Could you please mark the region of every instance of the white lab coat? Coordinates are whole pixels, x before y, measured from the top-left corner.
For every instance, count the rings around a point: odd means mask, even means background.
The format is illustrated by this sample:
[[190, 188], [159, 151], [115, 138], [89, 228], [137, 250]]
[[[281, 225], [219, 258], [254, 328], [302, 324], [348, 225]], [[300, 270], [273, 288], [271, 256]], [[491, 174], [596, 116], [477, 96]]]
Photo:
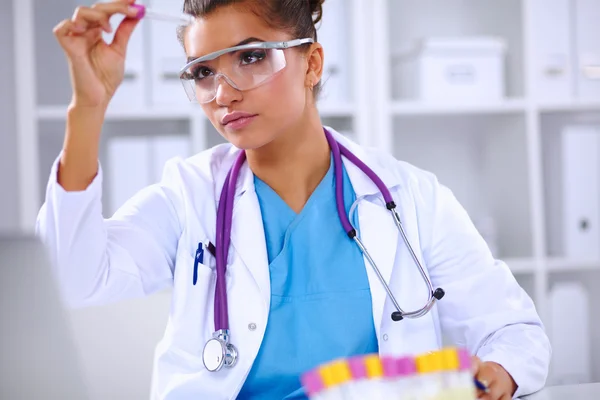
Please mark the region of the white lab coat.
[[[199, 268], [197, 286], [192, 285], [194, 255], [199, 241], [215, 241], [216, 207], [224, 179], [239, 150], [226, 143], [184, 160], [173, 160], [166, 165], [161, 182], [143, 190], [129, 201], [110, 219], [103, 219], [101, 212], [102, 169], [86, 191], [67, 193], [56, 182], [57, 162], [52, 169], [45, 202], [39, 214], [37, 230], [50, 251], [65, 298], [72, 307], [79, 307], [145, 295], [173, 285], [172, 305], [166, 333], [156, 348], [152, 389], [152, 399], [233, 399], [240, 390], [259, 350], [268, 320], [270, 299], [269, 269], [260, 210], [253, 184], [253, 176], [246, 163], [242, 168], [236, 190], [227, 281], [231, 341], [239, 350], [238, 365], [212, 374], [203, 367], [202, 348], [213, 332], [213, 305], [215, 282], [215, 261], [209, 256]], [[439, 184], [433, 175], [376, 150], [362, 148], [332, 130], [336, 138], [375, 171], [391, 191], [410, 241], [435, 286], [445, 289], [446, 296], [425, 317], [394, 322], [390, 318], [392, 307], [381, 284], [369, 264], [365, 261], [371, 289], [374, 321], [381, 355], [413, 354], [433, 350], [450, 343], [466, 347], [483, 359], [498, 362], [511, 374], [519, 386], [517, 396], [539, 390], [545, 383], [550, 359], [550, 345], [530, 297], [522, 290], [505, 264], [495, 260], [467, 214], [447, 188]], [[404, 310], [420, 308], [426, 300], [427, 289], [374, 184], [353, 163], [343, 160], [357, 197], [360, 235]], [[323, 332], [342, 336], [348, 332]]]

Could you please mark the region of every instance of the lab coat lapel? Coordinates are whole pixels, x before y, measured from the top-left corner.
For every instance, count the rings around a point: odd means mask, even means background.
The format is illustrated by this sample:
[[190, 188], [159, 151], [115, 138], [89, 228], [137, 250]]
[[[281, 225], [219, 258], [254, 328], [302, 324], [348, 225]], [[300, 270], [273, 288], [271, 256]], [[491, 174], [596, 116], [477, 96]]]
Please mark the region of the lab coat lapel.
[[232, 224], [231, 245], [253, 277], [260, 292], [267, 308], [270, 306], [270, 280], [268, 260], [262, 217], [258, 200], [254, 187], [254, 175], [245, 163], [242, 167], [236, 188], [236, 197], [234, 201]]

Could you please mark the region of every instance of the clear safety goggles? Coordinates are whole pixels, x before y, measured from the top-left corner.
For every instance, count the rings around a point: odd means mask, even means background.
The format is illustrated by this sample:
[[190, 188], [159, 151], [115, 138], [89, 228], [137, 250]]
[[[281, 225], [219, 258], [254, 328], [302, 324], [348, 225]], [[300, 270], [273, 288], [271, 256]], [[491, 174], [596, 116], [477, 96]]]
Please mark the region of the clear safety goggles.
[[286, 67], [286, 60], [284, 50], [292, 47], [315, 42], [310, 38], [279, 42], [259, 42], [237, 46], [217, 51], [191, 61], [180, 70], [180, 78], [187, 95], [190, 101], [197, 101], [202, 104], [210, 102], [215, 99], [220, 80], [224, 81], [237, 90], [243, 91], [255, 88], [265, 83], [277, 73]]

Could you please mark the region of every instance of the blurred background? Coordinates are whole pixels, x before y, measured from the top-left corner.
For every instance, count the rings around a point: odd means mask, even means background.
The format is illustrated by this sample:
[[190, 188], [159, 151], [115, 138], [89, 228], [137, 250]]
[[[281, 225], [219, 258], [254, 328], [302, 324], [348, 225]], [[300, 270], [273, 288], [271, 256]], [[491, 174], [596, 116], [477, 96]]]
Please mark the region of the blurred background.
[[[324, 46], [326, 65], [324, 89], [319, 105], [323, 122], [365, 145], [379, 147], [401, 159], [433, 172], [457, 195], [497, 258], [505, 260], [524, 289], [532, 296], [555, 348], [549, 384], [600, 382], [600, 323], [593, 316], [600, 304], [594, 293], [600, 282], [600, 6], [600, 0], [326, 0], [318, 35]], [[84, 0], [0, 0], [0, 86], [0, 234], [31, 233], [44, 196], [50, 168], [63, 143], [66, 107], [71, 91], [65, 58], [51, 31], [55, 24], [71, 15], [77, 5], [92, 5]], [[177, 75], [186, 59], [172, 23], [146, 20], [139, 25], [129, 46], [125, 80], [112, 102], [103, 132], [101, 159], [104, 170], [104, 211], [106, 218], [137, 190], [159, 179], [164, 163], [169, 157], [190, 155], [224, 141], [204, 117], [199, 106], [188, 102]], [[164, 331], [170, 304], [169, 291], [143, 299], [69, 312], [94, 399], [144, 399], [148, 397], [154, 347]], [[150, 7], [176, 14], [182, 9], [183, 0], [145, 0]]]

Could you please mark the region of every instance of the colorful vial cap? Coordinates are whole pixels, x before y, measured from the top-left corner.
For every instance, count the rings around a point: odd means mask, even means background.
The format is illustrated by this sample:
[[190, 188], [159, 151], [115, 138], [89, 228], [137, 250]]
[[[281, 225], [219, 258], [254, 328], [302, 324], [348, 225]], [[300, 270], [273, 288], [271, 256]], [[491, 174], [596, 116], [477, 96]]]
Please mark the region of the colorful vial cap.
[[335, 380], [329, 364], [325, 364], [320, 366], [318, 370], [323, 382], [323, 385], [327, 388], [331, 387], [335, 385]]
[[457, 354], [459, 365], [459, 370], [464, 371], [471, 370], [472, 366], [472, 361], [471, 356], [467, 349], [462, 348], [458, 348], [460, 349], [457, 349]]
[[351, 380], [351, 375], [350, 370], [345, 360], [336, 360], [324, 365], [319, 369], [322, 380], [323, 380], [324, 386], [328, 388], [339, 385]]
[[416, 374], [417, 370], [415, 359], [413, 357], [405, 356], [406, 357], [401, 357], [396, 360], [397, 368], [400, 376], [408, 376]]
[[367, 368], [363, 356], [355, 356], [348, 359], [348, 365], [353, 379], [356, 380], [364, 379], [368, 376], [367, 372]]
[[424, 354], [418, 355], [415, 360], [416, 361], [417, 371], [422, 374], [432, 373], [439, 372], [443, 370], [443, 360], [439, 352], [431, 352]]
[[390, 356], [385, 356], [381, 358], [381, 362], [384, 376], [387, 378], [394, 378], [398, 376], [399, 374], [397, 362], [395, 358]]
[[301, 376], [301, 382], [306, 391], [306, 394], [309, 396], [315, 395], [324, 389], [325, 387], [323, 380], [318, 370], [311, 370]]
[[364, 361], [366, 366], [368, 378], [378, 378], [383, 376], [383, 370], [381, 362], [378, 354], [371, 354], [373, 355], [368, 355], [364, 357]]
[[348, 364], [346, 360], [338, 360], [331, 363], [330, 367], [334, 377], [336, 384], [342, 384], [347, 382], [351, 380], [352, 378], [351, 372], [349, 368]]
[[443, 369], [446, 371], [457, 371], [459, 368], [459, 359], [458, 354], [456, 348], [445, 348], [439, 351], [440, 356], [442, 359]]

